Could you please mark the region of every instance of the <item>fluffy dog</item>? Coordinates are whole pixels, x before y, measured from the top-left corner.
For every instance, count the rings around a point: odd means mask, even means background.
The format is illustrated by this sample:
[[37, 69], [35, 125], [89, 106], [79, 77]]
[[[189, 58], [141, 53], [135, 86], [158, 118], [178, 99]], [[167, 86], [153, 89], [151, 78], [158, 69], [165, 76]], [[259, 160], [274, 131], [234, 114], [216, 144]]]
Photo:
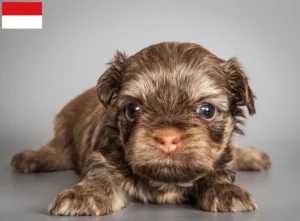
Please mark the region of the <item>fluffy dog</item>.
[[246, 117], [241, 106], [245, 106], [251, 116], [255, 113], [254, 95], [248, 84], [248, 80], [236, 58], [224, 61], [199, 45], [190, 43], [166, 42], [146, 47], [132, 56], [117, 52], [107, 71], [100, 77], [96, 87], [90, 89], [68, 103], [55, 118], [54, 138], [39, 149], [29, 149], [12, 157], [12, 166], [18, 172], [25, 173], [76, 169], [82, 178], [80, 183], [65, 190], [58, 195], [48, 207], [49, 213], [55, 215], [106, 215], [122, 209], [135, 200], [147, 203], [170, 204], [187, 202], [194, 203], [197, 208], [207, 211], [233, 212], [255, 210], [257, 206], [250, 193], [234, 184], [237, 169], [265, 171], [272, 165], [268, 155], [254, 148], [237, 148], [232, 143], [232, 135], [243, 131], [238, 127], [242, 122], [240, 117]]

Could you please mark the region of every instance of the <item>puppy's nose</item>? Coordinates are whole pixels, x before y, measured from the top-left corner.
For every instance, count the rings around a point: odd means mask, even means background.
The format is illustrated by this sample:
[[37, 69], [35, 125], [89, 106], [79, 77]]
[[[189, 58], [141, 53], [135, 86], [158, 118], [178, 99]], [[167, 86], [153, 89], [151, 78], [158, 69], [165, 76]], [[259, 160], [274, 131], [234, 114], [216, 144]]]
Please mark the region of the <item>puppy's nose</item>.
[[164, 130], [156, 137], [155, 138], [157, 147], [161, 149], [163, 151], [167, 153], [169, 153], [175, 150], [178, 146], [180, 142], [180, 139], [181, 137], [179, 133], [173, 130], [167, 129], [169, 130]]

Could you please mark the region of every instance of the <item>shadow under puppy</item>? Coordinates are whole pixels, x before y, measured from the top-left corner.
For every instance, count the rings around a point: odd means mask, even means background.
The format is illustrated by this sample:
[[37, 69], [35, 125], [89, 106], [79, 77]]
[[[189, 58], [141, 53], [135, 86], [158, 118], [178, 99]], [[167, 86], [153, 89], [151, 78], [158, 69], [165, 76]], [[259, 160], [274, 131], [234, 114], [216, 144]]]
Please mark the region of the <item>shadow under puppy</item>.
[[227, 61], [220, 59], [199, 45], [190, 43], [165, 42], [150, 46], [131, 56], [118, 52], [107, 70], [100, 78], [96, 88], [92, 88], [68, 103], [56, 117], [54, 138], [39, 149], [30, 149], [15, 155], [12, 160], [12, 165], [16, 171], [25, 173], [71, 169], [75, 169], [83, 176], [80, 183], [65, 190], [58, 195], [49, 206], [49, 213], [55, 215], [105, 215], [121, 209], [136, 200], [147, 203], [170, 204], [188, 202], [195, 203], [197, 208], [207, 211], [235, 212], [252, 210], [258, 208], [250, 193], [234, 184], [237, 169], [256, 170], [267, 170], [271, 165], [268, 155], [252, 147], [236, 148], [231, 141], [233, 133], [243, 133], [238, 126], [241, 122], [240, 117], [245, 117], [241, 106], [246, 106], [251, 116], [255, 113], [254, 96], [248, 84], [248, 80], [237, 60], [233, 58]]

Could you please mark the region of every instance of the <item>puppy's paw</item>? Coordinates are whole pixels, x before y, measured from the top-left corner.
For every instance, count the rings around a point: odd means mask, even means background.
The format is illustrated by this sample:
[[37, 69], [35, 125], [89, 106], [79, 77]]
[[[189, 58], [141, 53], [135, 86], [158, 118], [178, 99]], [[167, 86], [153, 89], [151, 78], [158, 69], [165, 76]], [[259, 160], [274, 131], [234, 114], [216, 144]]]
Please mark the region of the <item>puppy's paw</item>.
[[257, 209], [257, 205], [252, 197], [250, 193], [235, 185], [230, 183], [223, 184], [215, 184], [207, 188], [207, 189], [197, 201], [197, 207], [205, 211], [214, 212], [232, 212], [249, 211]]
[[237, 148], [237, 163], [238, 169], [243, 170], [263, 171], [269, 170], [272, 164], [270, 158], [267, 153], [261, 151], [253, 147], [243, 147], [241, 148]]
[[49, 214], [54, 215], [90, 216], [101, 216], [109, 214], [113, 212], [111, 209], [111, 203], [108, 199], [104, 192], [97, 190], [92, 191], [85, 187], [80, 185], [76, 185], [65, 190], [58, 195], [52, 202], [49, 206], [48, 209]]
[[11, 161], [11, 165], [14, 169], [16, 172], [23, 173], [28, 173], [35, 172], [38, 167], [39, 161], [39, 160], [35, 154], [36, 150], [31, 150], [29, 149], [22, 152], [18, 153], [14, 155]]

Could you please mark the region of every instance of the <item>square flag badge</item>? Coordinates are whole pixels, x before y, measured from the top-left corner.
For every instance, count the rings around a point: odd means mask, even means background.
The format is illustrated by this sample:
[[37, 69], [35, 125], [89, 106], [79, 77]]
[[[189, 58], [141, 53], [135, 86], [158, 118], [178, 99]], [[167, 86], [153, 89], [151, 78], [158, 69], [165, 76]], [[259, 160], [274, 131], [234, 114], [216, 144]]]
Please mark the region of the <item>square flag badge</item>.
[[42, 29], [42, 2], [2, 2], [2, 29]]

